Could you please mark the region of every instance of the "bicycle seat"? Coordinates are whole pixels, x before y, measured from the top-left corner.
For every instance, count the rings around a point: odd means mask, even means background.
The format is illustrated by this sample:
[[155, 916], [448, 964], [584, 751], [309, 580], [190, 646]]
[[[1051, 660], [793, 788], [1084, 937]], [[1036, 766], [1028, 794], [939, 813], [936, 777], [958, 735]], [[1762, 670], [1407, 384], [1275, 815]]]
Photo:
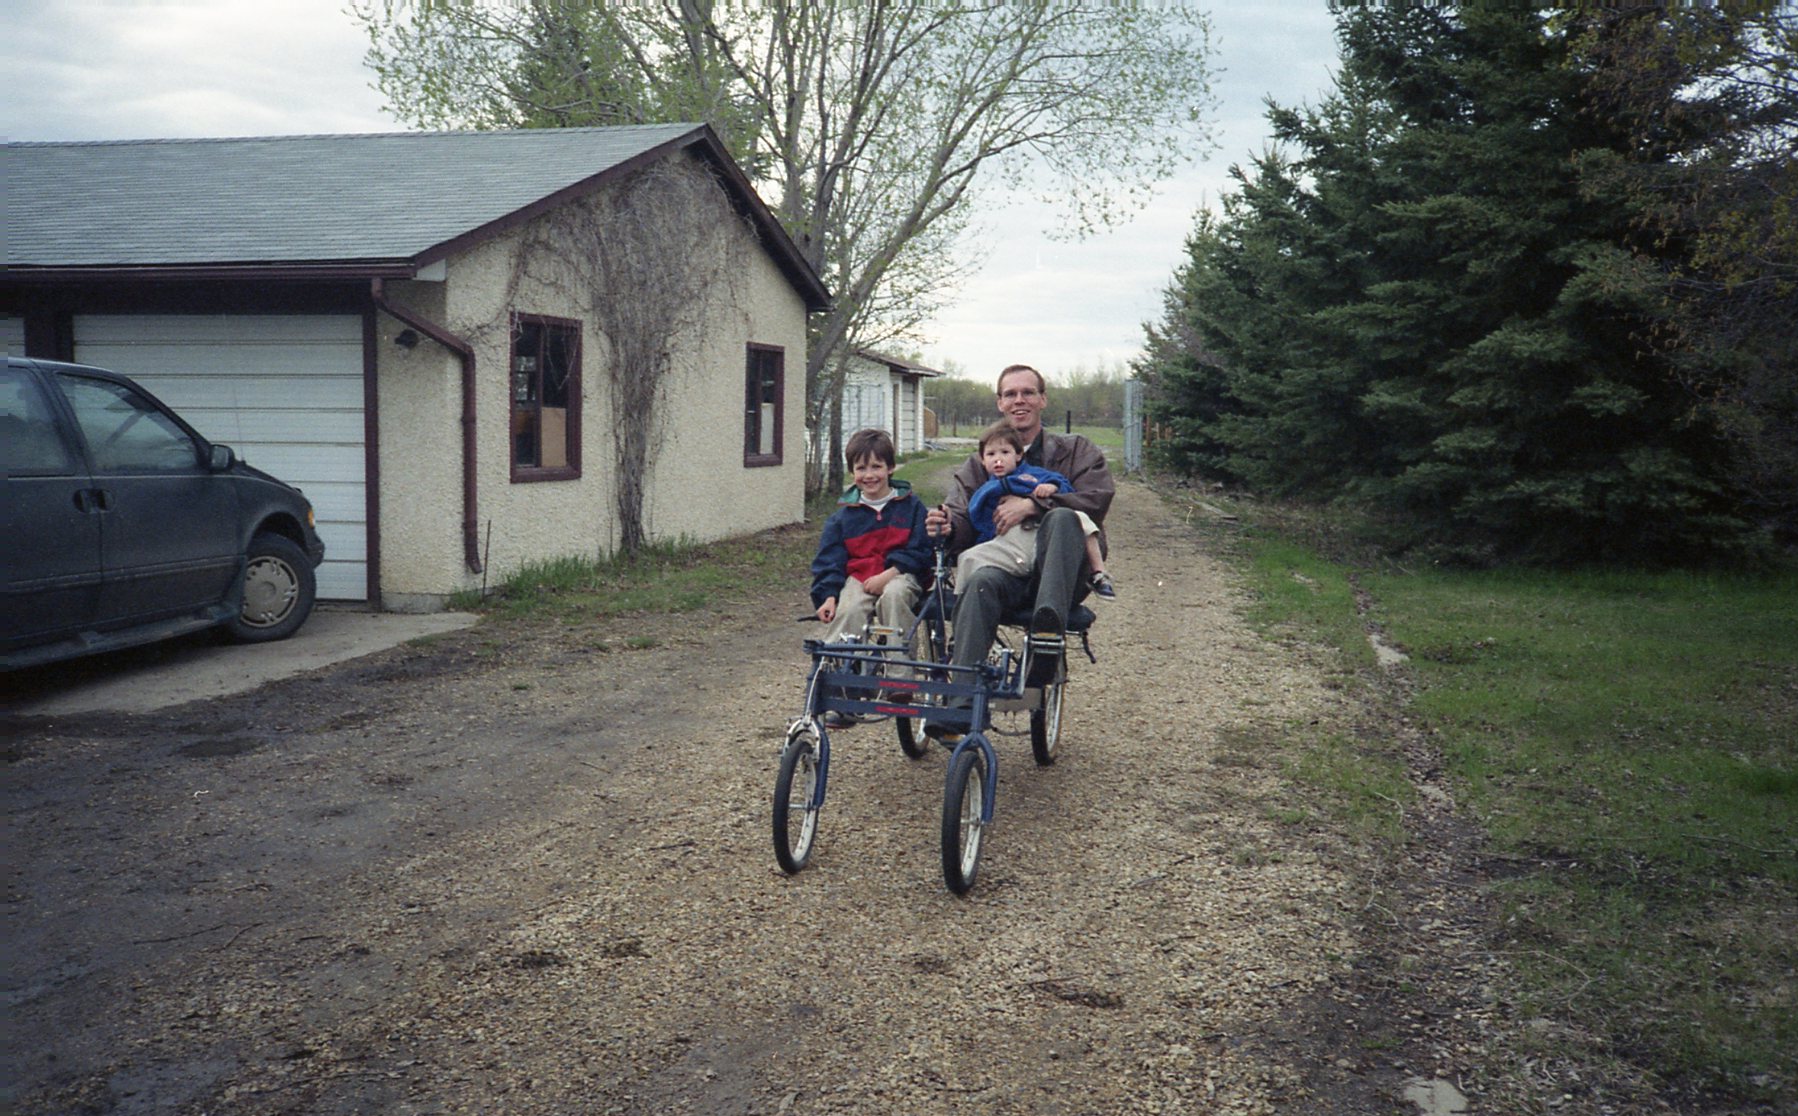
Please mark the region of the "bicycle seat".
[[[1096, 620], [1096, 614], [1085, 604], [1077, 604], [1071, 610], [1067, 619], [1066, 632], [1084, 635]], [[1034, 604], [1028, 604], [1002, 617], [1001, 625], [1028, 628], [1034, 616]], [[927, 594], [917, 614], [925, 618], [937, 617], [937, 596], [933, 593]], [[953, 593], [947, 593], [944, 600], [944, 606], [952, 615], [956, 598]]]
[[[1078, 634], [1086, 632], [1096, 620], [1096, 614], [1084, 604], [1076, 604], [1067, 615], [1066, 632]], [[1028, 628], [1033, 620], [1035, 608], [1032, 604], [1007, 614], [1001, 622], [1005, 625]]]

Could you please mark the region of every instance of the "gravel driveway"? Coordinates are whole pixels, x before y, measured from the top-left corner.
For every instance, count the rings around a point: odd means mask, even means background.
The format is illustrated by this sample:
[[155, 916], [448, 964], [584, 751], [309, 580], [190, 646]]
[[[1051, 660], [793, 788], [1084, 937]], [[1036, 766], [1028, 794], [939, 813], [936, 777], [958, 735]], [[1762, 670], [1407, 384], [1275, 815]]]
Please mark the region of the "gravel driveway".
[[[1037, 769], [1024, 739], [1001, 739], [998, 808], [974, 892], [957, 899], [942, 886], [937, 841], [944, 753], [908, 762], [884, 723], [839, 733], [817, 854], [800, 876], [782, 876], [771, 856], [768, 803], [783, 728], [801, 699], [803, 571], [787, 593], [680, 620], [654, 650], [619, 650], [624, 628], [548, 630], [498, 622], [161, 715], [0, 720], [12, 737], [6, 783], [13, 868], [8, 905], [8, 1102], [19, 1113], [1117, 1113], [1404, 1112], [1403, 1079], [1454, 1071], [1458, 1050], [1416, 1005], [1368, 982], [1367, 858], [1325, 826], [1292, 825], [1293, 787], [1258, 743], [1332, 717], [1333, 694], [1316, 670], [1245, 628], [1232, 580], [1149, 488], [1125, 482], [1108, 523], [1120, 596], [1094, 628], [1098, 664], [1074, 663], [1057, 765]], [[1424, 880], [1417, 908], [1442, 901]]]

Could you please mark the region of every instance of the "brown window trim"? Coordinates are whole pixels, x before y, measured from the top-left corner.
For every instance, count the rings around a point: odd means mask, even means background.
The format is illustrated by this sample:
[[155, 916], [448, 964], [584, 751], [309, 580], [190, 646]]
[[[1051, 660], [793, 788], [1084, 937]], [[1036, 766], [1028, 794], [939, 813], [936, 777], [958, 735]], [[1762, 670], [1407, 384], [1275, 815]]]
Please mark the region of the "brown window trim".
[[[507, 445], [511, 483], [529, 483], [578, 480], [581, 476], [581, 398], [584, 392], [583, 329], [579, 320], [544, 315], [512, 312], [506, 365]], [[572, 333], [573, 347], [571, 359], [573, 374], [571, 378], [565, 432], [569, 461], [566, 465], [550, 467], [519, 465], [516, 458], [516, 446], [511, 424], [514, 413], [512, 379], [517, 356], [516, 343], [521, 325], [528, 324], [567, 329]]]
[[785, 376], [785, 351], [783, 347], [750, 342], [746, 347], [745, 382], [745, 415], [760, 403], [760, 399], [751, 393], [760, 386], [760, 379], [752, 381], [750, 377], [754, 368], [753, 353], [771, 353], [778, 359], [774, 383], [776, 404], [774, 412], [773, 431], [774, 453], [752, 453], [748, 440], [746, 427], [743, 463], [746, 468], [777, 466], [784, 462]]

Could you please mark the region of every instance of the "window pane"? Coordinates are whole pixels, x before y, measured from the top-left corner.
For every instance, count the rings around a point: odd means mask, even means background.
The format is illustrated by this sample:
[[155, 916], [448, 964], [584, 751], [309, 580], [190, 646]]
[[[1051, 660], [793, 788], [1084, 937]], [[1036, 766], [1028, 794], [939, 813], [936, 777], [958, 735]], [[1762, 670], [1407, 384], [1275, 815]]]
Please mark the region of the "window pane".
[[0, 373], [0, 470], [10, 475], [68, 475], [74, 472], [73, 461], [59, 434], [49, 403], [36, 381], [23, 372], [8, 369]]
[[545, 406], [564, 408], [568, 405], [569, 391], [573, 368], [573, 331], [564, 327], [552, 327], [546, 331], [545, 364], [542, 376], [542, 399]]
[[512, 464], [514, 469], [543, 470], [540, 474], [514, 477], [519, 480], [573, 479], [579, 477], [580, 324], [519, 314], [514, 317], [513, 351], [509, 376], [512, 416]]
[[514, 464], [520, 466], [539, 466], [540, 430], [539, 414], [533, 410], [515, 410], [513, 414], [512, 429]]
[[541, 410], [539, 420], [540, 442], [540, 460], [536, 463], [547, 468], [560, 468], [569, 466], [567, 409], [547, 406]]
[[534, 323], [521, 323], [514, 347], [513, 378], [513, 400], [515, 404], [532, 403], [540, 399], [540, 359], [542, 351], [543, 332], [542, 327]]
[[781, 455], [781, 439], [783, 354], [779, 350], [751, 347], [747, 353], [745, 424], [745, 456], [751, 464], [777, 464]]
[[86, 440], [95, 472], [146, 472], [193, 471], [198, 469], [198, 449], [188, 434], [141, 396], [120, 384], [64, 374], [59, 378], [76, 414], [77, 421]]

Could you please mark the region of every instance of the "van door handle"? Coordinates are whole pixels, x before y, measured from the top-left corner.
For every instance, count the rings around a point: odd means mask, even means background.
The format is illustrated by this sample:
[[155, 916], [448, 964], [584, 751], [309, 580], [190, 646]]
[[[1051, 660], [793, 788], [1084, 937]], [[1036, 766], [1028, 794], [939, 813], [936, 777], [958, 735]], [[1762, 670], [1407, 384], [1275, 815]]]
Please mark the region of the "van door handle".
[[83, 513], [101, 513], [111, 510], [112, 504], [110, 493], [103, 489], [95, 488], [74, 490], [73, 497], [74, 506]]

